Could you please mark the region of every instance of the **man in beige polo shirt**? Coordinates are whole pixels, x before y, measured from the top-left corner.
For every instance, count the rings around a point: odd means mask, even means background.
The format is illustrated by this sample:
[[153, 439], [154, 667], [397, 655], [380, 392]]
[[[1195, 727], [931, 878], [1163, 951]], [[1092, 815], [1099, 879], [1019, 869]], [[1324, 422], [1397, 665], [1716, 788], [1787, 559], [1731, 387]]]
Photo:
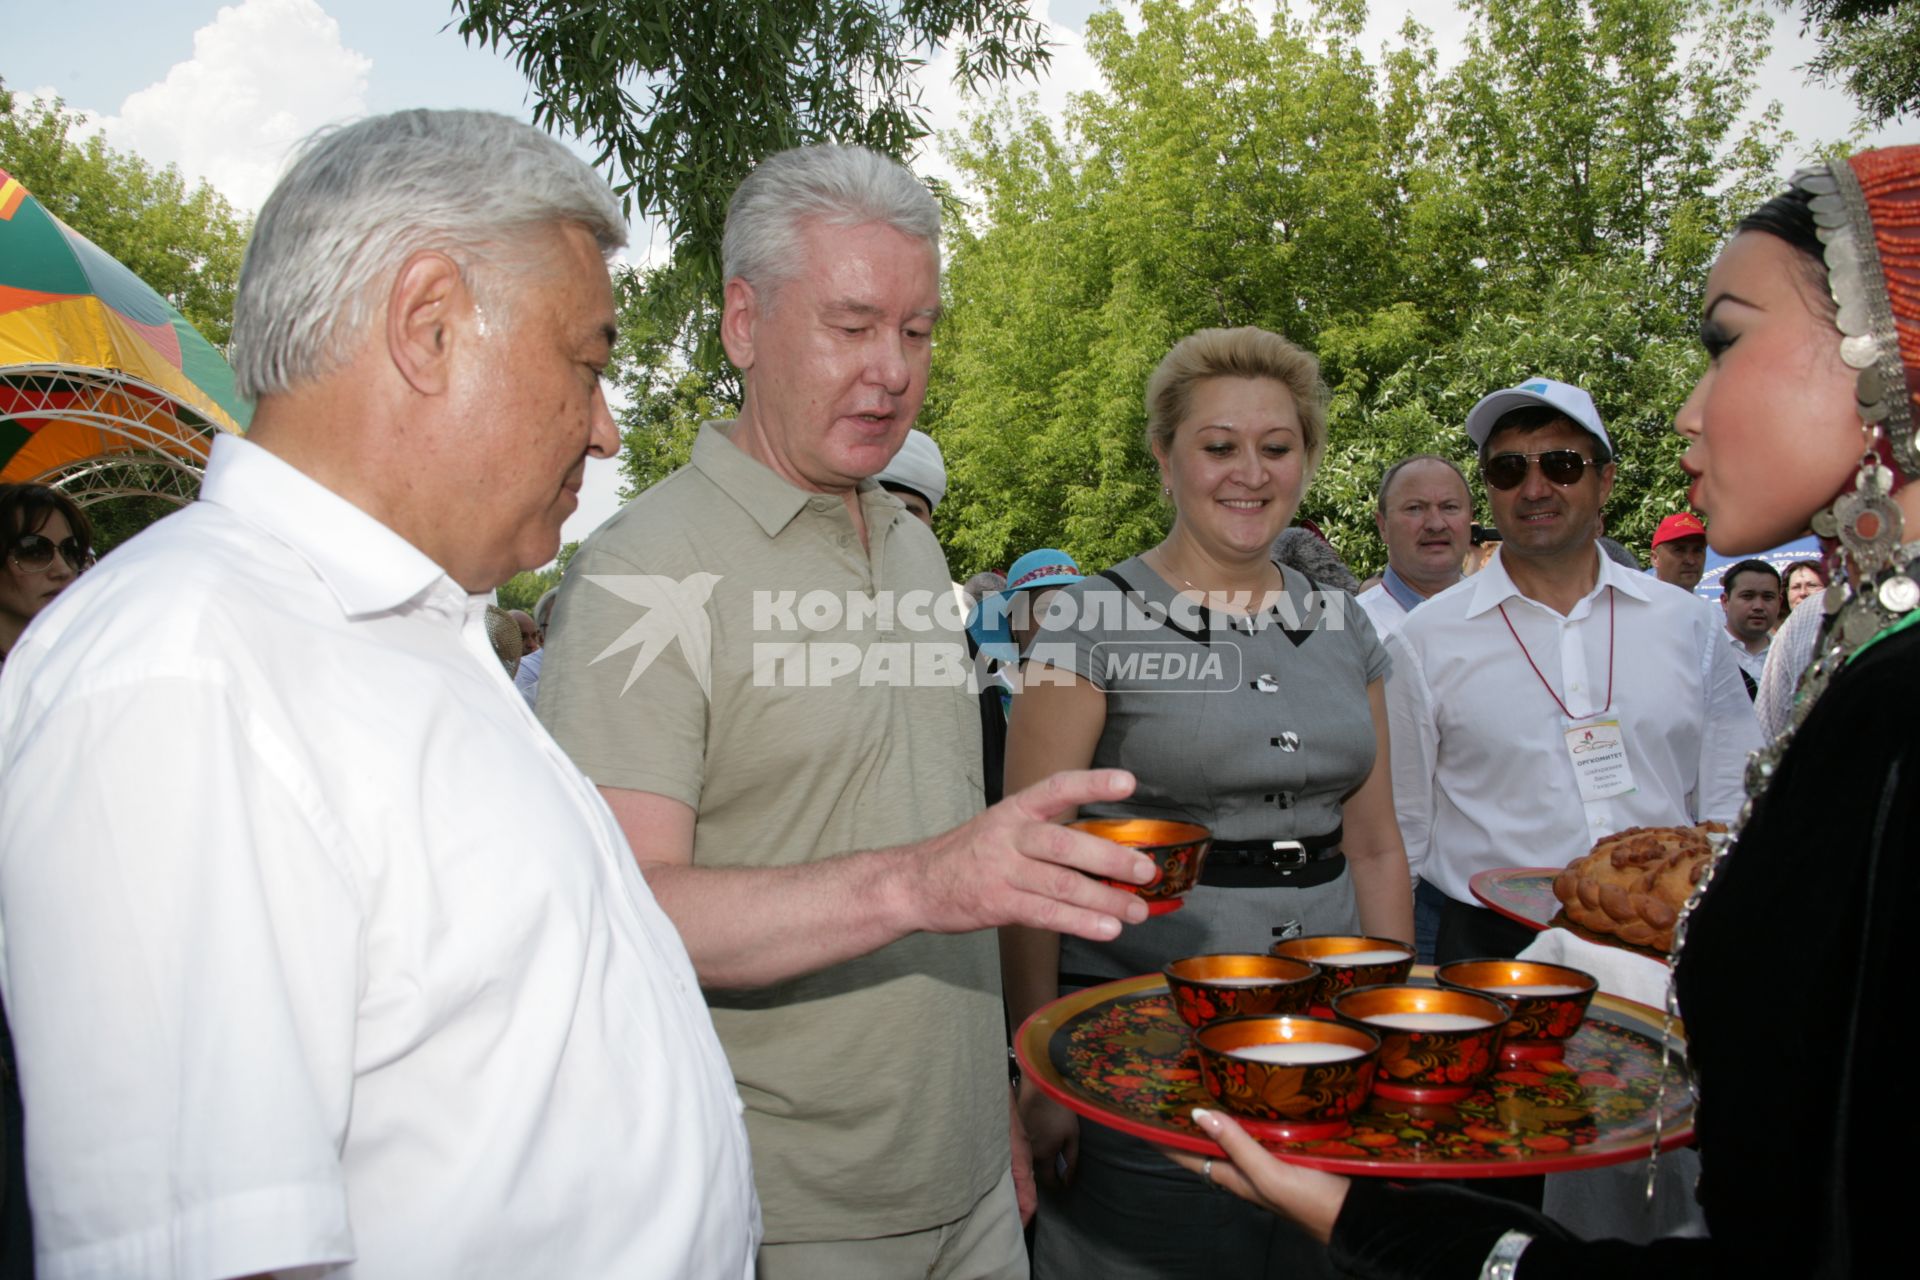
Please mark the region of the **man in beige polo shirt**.
[[1009, 1110], [994, 925], [1019, 921], [1103, 940], [1145, 916], [1139, 901], [1078, 871], [1142, 881], [1151, 873], [1140, 856], [1049, 822], [1075, 805], [1130, 792], [1132, 779], [1118, 772], [1064, 774], [982, 813], [978, 727], [959, 615], [934, 535], [872, 481], [904, 440], [923, 399], [939, 299], [938, 206], [923, 186], [895, 163], [858, 148], [817, 147], [774, 156], [743, 183], [728, 212], [722, 340], [745, 385], [739, 420], [703, 427], [690, 464], [633, 501], [573, 558], [556, 611], [539, 693], [539, 716], [612, 804], [658, 899], [684, 935], [744, 1100], [766, 1226], [760, 1277], [1026, 1274], [1010, 1173]]

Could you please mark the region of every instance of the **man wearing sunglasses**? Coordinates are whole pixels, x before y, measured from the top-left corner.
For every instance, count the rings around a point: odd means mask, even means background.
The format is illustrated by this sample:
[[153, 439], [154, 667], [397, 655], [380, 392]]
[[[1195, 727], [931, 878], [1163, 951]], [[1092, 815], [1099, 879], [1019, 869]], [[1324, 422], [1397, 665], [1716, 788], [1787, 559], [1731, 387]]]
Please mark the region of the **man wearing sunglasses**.
[[1760, 743], [1757, 725], [1717, 619], [1684, 592], [1601, 556], [1594, 536], [1615, 476], [1611, 442], [1589, 395], [1569, 384], [1538, 378], [1484, 397], [1466, 420], [1501, 547], [1481, 572], [1412, 613], [1394, 643], [1395, 673], [1388, 690], [1397, 813], [1421, 894], [1440, 911], [1438, 960], [1516, 954], [1532, 932], [1477, 906], [1469, 882], [1482, 871], [1525, 865], [1561, 865], [1586, 852], [1598, 838], [1628, 827], [1730, 819], [1740, 806], [1745, 755]]

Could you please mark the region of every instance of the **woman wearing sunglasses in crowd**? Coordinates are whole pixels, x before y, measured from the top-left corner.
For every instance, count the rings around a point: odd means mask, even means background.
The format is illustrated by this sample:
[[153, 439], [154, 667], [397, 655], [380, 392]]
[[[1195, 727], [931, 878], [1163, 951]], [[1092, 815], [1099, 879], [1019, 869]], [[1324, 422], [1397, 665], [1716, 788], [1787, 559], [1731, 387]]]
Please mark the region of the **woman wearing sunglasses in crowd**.
[[[66, 495], [38, 484], [0, 484], [0, 665], [31, 621], [92, 562], [90, 525], [81, 511]], [[21, 1110], [10, 1037], [0, 1008], [0, 1128], [5, 1150], [0, 1186], [0, 1276], [31, 1273], [31, 1234], [25, 1192]]]
[[0, 544], [5, 558], [0, 561], [0, 663], [6, 656], [34, 616], [63, 591], [92, 562], [90, 526], [83, 513], [67, 496], [45, 486], [34, 484], [0, 484]]
[[1336, 1267], [1370, 1277], [1861, 1275], [1906, 1252], [1912, 1183], [1875, 1157], [1903, 1138], [1887, 1093], [1914, 1054], [1908, 918], [1920, 899], [1920, 735], [1920, 484], [1920, 405], [1920, 146], [1870, 152], [1796, 175], [1793, 189], [1746, 218], [1709, 275], [1701, 332], [1711, 363], [1676, 422], [1689, 447], [1683, 461], [1716, 551], [1736, 556], [1782, 543], [1809, 529], [1841, 545], [1848, 584], [1824, 601], [1830, 618], [1800, 689], [1788, 734], [1757, 753], [1748, 777], [1756, 795], [1732, 851], [1718, 862], [1677, 943], [1675, 982], [1698, 1090], [1697, 1135], [1704, 1170], [1697, 1190], [1711, 1238], [1581, 1242], [1541, 1216], [1453, 1188], [1402, 1190], [1282, 1164], [1213, 1111], [1201, 1121], [1230, 1159], [1176, 1158], [1229, 1190], [1295, 1218], [1330, 1245]]

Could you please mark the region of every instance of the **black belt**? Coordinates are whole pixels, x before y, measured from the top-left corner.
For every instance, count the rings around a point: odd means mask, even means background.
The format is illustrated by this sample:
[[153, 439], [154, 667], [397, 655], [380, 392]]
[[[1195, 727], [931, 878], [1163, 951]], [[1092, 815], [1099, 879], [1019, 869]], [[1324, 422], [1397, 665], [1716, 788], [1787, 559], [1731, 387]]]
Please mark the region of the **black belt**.
[[1345, 859], [1340, 847], [1344, 830], [1337, 826], [1331, 833], [1298, 839], [1243, 842], [1216, 841], [1210, 848], [1199, 883], [1222, 888], [1267, 887], [1307, 888], [1333, 881], [1345, 870]]

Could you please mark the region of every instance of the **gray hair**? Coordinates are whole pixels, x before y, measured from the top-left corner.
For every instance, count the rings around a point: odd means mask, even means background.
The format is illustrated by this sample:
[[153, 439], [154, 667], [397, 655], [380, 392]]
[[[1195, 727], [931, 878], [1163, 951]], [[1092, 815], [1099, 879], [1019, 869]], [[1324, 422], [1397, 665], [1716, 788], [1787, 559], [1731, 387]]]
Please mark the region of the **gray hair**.
[[762, 162], [743, 180], [730, 202], [723, 238], [723, 275], [728, 280], [739, 278], [758, 289], [770, 290], [789, 277], [801, 255], [799, 241], [804, 220], [817, 219], [829, 226], [852, 227], [877, 222], [928, 244], [938, 257], [941, 227], [940, 206], [926, 186], [901, 164], [879, 153], [860, 146], [816, 145], [781, 151]]
[[618, 201], [594, 170], [550, 136], [508, 117], [487, 112], [407, 110], [320, 132], [308, 140], [261, 210], [245, 255], [234, 310], [232, 361], [239, 393], [250, 398], [284, 392], [331, 371], [350, 357], [356, 339], [385, 302], [382, 287], [411, 255], [428, 249], [447, 253], [476, 295], [488, 294], [474, 270], [493, 263], [522, 265], [529, 253], [519, 241], [531, 228], [573, 222], [590, 231], [605, 256], [627, 242]]
[[1643, 568], [1635, 554], [1612, 537], [1601, 536], [1596, 541], [1602, 552], [1617, 563], [1637, 571]]
[[976, 574], [967, 580], [962, 589], [969, 601], [978, 602], [986, 595], [1004, 591], [1007, 585], [1007, 580], [1004, 574], [992, 570]]
[[552, 615], [559, 593], [558, 586], [547, 589], [538, 599], [534, 607], [532, 615], [537, 626], [544, 632], [550, 624]]
[[1449, 458], [1435, 453], [1421, 453], [1402, 458], [1391, 466], [1383, 473], [1377, 494], [1376, 509], [1385, 513], [1390, 488], [1394, 480], [1402, 470], [1412, 464], [1422, 462], [1438, 462], [1450, 469], [1460, 480], [1471, 502], [1472, 490], [1461, 468]]
[[1277, 536], [1271, 548], [1271, 558], [1277, 563], [1294, 568], [1311, 579], [1321, 588], [1331, 588], [1354, 594], [1359, 593], [1360, 583], [1329, 542], [1312, 530], [1299, 526], [1290, 526]]

